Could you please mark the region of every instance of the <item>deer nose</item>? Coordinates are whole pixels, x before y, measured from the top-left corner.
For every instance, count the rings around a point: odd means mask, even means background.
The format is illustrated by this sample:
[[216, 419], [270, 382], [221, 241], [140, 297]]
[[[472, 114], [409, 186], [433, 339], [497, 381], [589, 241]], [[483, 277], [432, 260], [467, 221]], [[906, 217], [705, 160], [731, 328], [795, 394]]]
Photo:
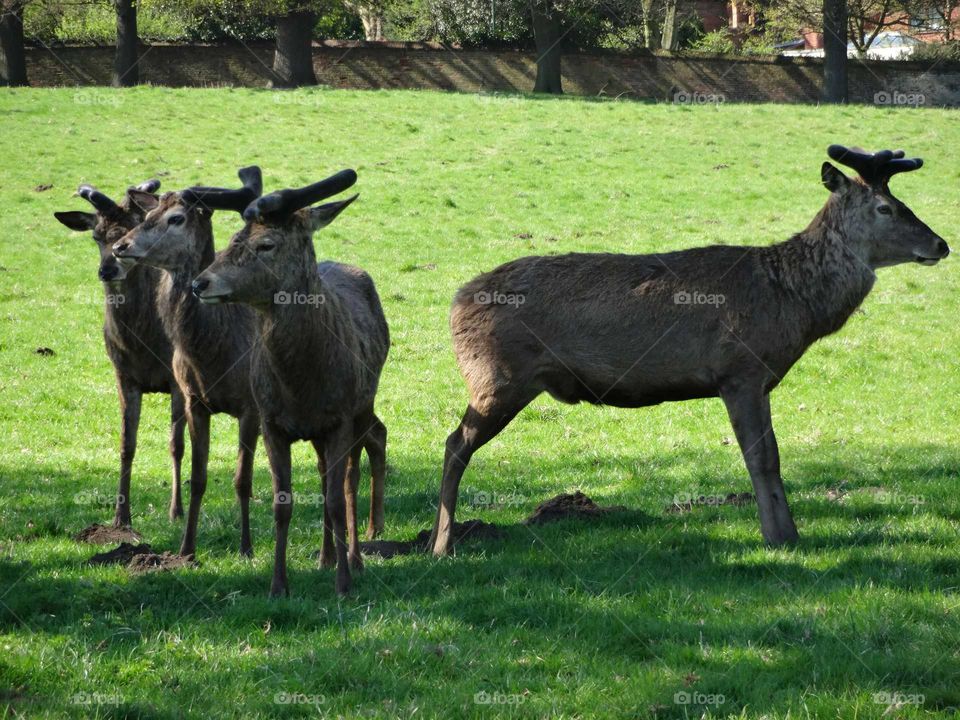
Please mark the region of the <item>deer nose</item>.
[[192, 285], [192, 289], [193, 295], [199, 298], [202, 294], [204, 290], [208, 288], [210, 283], [208, 279], [201, 277], [199, 277], [193, 281]]
[[100, 266], [98, 274], [100, 279], [105, 282], [115, 279], [119, 271], [115, 265]]
[[944, 239], [940, 239], [937, 246], [937, 251], [940, 257], [944, 258], [948, 256], [950, 252], [949, 247]]

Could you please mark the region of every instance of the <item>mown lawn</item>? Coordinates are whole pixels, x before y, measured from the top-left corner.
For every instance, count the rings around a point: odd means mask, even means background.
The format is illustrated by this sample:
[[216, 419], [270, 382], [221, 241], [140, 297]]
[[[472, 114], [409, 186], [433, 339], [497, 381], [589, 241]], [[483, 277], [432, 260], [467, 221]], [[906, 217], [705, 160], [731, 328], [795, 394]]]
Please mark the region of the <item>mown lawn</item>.
[[[35, 717], [682, 717], [909, 718], [951, 714], [960, 704], [960, 441], [960, 341], [957, 261], [882, 270], [875, 292], [841, 332], [813, 347], [772, 397], [784, 472], [803, 541], [793, 550], [764, 548], [753, 507], [702, 507], [680, 514], [665, 512], [676, 496], [748, 491], [748, 478], [719, 399], [631, 411], [537, 401], [475, 458], [463, 483], [460, 516], [508, 525], [504, 540], [468, 543], [452, 558], [370, 558], [350, 597], [335, 597], [331, 572], [314, 569], [322, 509], [297, 505], [291, 533], [291, 599], [267, 601], [272, 554], [271, 491], [265, 456], [258, 452], [253, 515], [255, 560], [240, 559], [232, 485], [236, 426], [228, 417], [214, 420], [211, 476], [200, 533], [200, 568], [135, 576], [120, 567], [89, 568], [85, 561], [101, 548], [73, 541], [72, 535], [93, 521], [108, 522], [116, 483], [119, 418], [112, 374], [100, 337], [102, 303], [94, 242], [57, 224], [52, 211], [87, 208], [70, 194], [83, 181], [118, 195], [126, 185], [159, 175], [168, 190], [195, 184], [232, 184], [239, 166], [260, 163], [268, 189], [310, 182], [346, 166], [358, 169], [360, 200], [317, 238], [318, 255], [363, 265], [377, 281], [394, 337], [378, 407], [389, 429], [387, 537], [406, 539], [432, 523], [445, 436], [455, 427], [467, 399], [447, 338], [447, 307], [456, 288], [477, 273], [519, 255], [577, 250], [643, 252], [718, 243], [769, 244], [805, 227], [826, 198], [818, 173], [830, 142], [902, 147], [928, 161], [924, 170], [895, 179], [898, 195], [955, 246], [960, 208], [960, 124], [950, 111], [731, 105], [700, 107], [403, 92], [172, 90], [2, 90], [0, 195], [0, 715]], [[181, 526], [168, 521], [167, 401], [154, 395], [145, 403], [131, 497], [136, 527], [156, 549], [177, 550]], [[601, 504], [628, 507], [597, 522], [566, 522], [534, 528], [518, 524], [542, 499], [578, 488]], [[319, 492], [312, 452], [296, 447], [294, 487], [305, 494]], [[221, 246], [240, 223], [223, 213], [215, 221]]]

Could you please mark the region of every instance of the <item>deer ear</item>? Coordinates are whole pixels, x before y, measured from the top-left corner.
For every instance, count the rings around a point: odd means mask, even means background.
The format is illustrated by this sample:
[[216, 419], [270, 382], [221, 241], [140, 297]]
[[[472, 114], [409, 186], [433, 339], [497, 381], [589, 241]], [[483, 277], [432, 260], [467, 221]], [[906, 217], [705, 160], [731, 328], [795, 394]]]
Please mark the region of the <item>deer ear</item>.
[[316, 231], [325, 226], [330, 224], [340, 213], [359, 196], [356, 194], [346, 199], [309, 208], [309, 228], [311, 233]]
[[54, 214], [57, 220], [64, 225], [69, 228], [76, 231], [85, 231], [94, 229], [97, 223], [96, 214], [77, 211], [68, 211], [64, 212], [55, 212]]
[[842, 193], [849, 187], [850, 181], [845, 174], [828, 162], [824, 162], [821, 169], [821, 176], [824, 186], [833, 193]]
[[144, 191], [138, 188], [128, 188], [127, 193], [130, 203], [138, 208], [145, 214], [149, 212], [156, 207], [159, 203], [157, 196], [153, 193]]

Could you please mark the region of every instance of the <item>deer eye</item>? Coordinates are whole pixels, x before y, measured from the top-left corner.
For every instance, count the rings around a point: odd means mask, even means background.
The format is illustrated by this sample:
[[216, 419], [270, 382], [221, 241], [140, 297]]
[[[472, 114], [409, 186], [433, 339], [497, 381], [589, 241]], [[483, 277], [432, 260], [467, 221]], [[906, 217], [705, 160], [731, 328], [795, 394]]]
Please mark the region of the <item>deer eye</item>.
[[269, 252], [275, 248], [275, 244], [271, 242], [264, 242], [256, 245], [256, 252], [258, 253], [265, 252]]
[[881, 205], [877, 207], [877, 212], [884, 215], [892, 215], [892, 210], [891, 206], [887, 205]]
[[172, 226], [176, 226], [183, 225], [185, 221], [185, 216], [182, 214], [175, 214], [167, 217], [167, 224]]

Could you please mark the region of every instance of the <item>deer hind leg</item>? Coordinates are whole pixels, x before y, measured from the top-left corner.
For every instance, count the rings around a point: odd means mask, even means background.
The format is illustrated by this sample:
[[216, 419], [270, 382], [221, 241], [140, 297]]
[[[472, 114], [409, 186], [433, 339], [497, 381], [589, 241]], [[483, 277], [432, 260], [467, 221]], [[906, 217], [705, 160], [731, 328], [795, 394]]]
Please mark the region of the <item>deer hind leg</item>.
[[373, 540], [385, 530], [385, 488], [387, 428], [376, 415], [372, 414], [368, 430], [365, 436], [364, 447], [367, 451], [371, 472], [370, 514], [366, 536], [368, 540]]
[[327, 473], [327, 484], [325, 500], [332, 526], [336, 552], [336, 578], [335, 587], [338, 594], [343, 595], [349, 592], [351, 585], [351, 578], [348, 559], [347, 540], [346, 501], [344, 492], [348, 481], [347, 460], [358, 441], [354, 434], [352, 420], [343, 423], [336, 429], [328, 433], [324, 439], [324, 456]]
[[323, 532], [319, 563], [321, 569], [335, 567], [336, 561], [331, 522], [326, 502], [327, 483], [323, 444], [314, 440], [313, 444], [318, 460], [318, 470], [321, 481], [321, 491], [323, 499]]
[[169, 448], [172, 460], [172, 481], [169, 517], [171, 521], [175, 521], [183, 517], [182, 491], [182, 460], [184, 453], [184, 434], [186, 423], [184, 398], [178, 387], [175, 385], [171, 387], [171, 424]]
[[348, 542], [348, 560], [351, 571], [363, 571], [363, 563], [359, 544], [357, 524], [357, 494], [360, 472], [360, 464], [362, 449], [362, 438], [358, 438], [350, 452], [344, 483], [344, 488]]
[[435, 556], [443, 556], [450, 552], [459, 485], [466, 467], [475, 452], [503, 430], [516, 415], [537, 396], [538, 392], [529, 391], [525, 394], [496, 398], [479, 409], [473, 402], [468, 406], [459, 426], [447, 439], [446, 443], [438, 511], [429, 545]]
[[252, 492], [252, 485], [253, 465], [255, 450], [259, 433], [259, 417], [254, 413], [249, 413], [240, 417], [239, 422], [239, 443], [237, 467], [234, 478], [235, 493], [240, 507], [241, 531], [240, 554], [249, 557], [253, 557], [253, 549], [250, 530], [249, 509]]
[[798, 533], [788, 505], [781, 475], [778, 448], [772, 425], [769, 395], [756, 387], [742, 387], [731, 390], [724, 390], [721, 394], [726, 406], [756, 494], [762, 535], [767, 544], [776, 545], [797, 542]]

